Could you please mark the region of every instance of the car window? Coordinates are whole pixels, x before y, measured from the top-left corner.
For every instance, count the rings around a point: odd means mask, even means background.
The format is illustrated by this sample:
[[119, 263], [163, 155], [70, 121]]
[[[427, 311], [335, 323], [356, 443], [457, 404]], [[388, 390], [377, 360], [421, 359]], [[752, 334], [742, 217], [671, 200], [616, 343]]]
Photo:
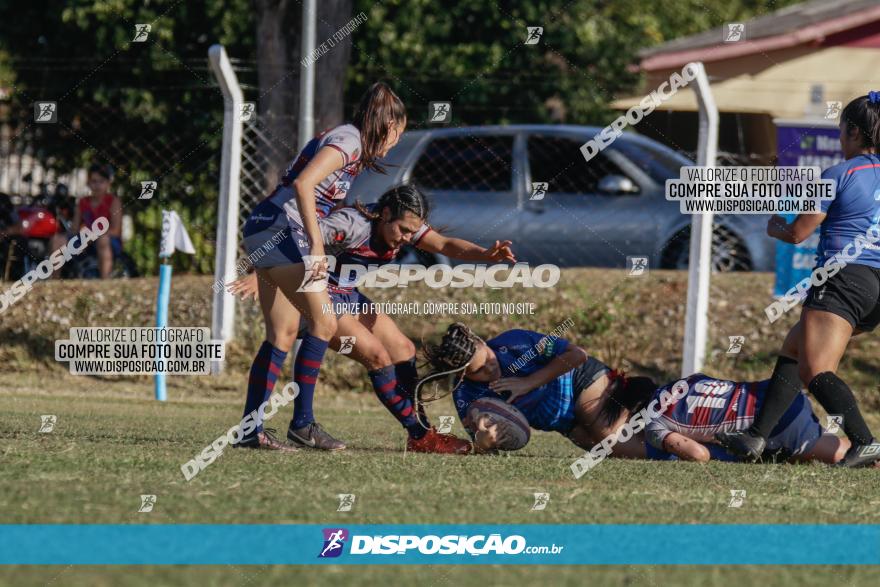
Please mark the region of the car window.
[[615, 175], [628, 176], [601, 151], [589, 161], [585, 159], [580, 149], [584, 142], [567, 138], [550, 136], [534, 135], [528, 139], [528, 155], [532, 182], [548, 182], [547, 192], [588, 193], [598, 193], [598, 182], [607, 175]]
[[624, 156], [658, 183], [664, 183], [668, 179], [679, 178], [681, 165], [687, 165], [672, 153], [660, 148], [656, 148], [633, 141], [623, 139], [615, 142], [612, 148], [621, 152]]
[[426, 189], [476, 191], [511, 191], [513, 136], [462, 136], [462, 137], [438, 138], [432, 141], [421, 156], [413, 169], [412, 180], [420, 187]]

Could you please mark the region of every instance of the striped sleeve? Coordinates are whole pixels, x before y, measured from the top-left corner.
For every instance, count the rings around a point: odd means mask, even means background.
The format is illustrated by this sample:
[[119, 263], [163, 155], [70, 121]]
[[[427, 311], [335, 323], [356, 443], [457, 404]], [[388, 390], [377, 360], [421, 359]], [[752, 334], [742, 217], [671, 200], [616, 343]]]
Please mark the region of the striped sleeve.
[[341, 153], [343, 157], [345, 166], [359, 159], [361, 152], [361, 145], [360, 134], [354, 126], [347, 124], [335, 128], [326, 133], [321, 139], [318, 148], [328, 146], [335, 149]]

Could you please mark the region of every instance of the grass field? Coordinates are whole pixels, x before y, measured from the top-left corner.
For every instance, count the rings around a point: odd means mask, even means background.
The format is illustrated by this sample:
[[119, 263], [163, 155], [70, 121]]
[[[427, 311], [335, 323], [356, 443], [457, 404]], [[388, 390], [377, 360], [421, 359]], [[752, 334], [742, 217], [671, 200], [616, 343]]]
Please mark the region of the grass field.
[[[120, 285], [85, 283], [45, 284], [5, 313], [0, 328], [0, 356], [5, 366], [0, 376], [0, 519], [4, 523], [721, 523], [880, 523], [880, 476], [876, 470], [847, 471], [821, 466], [698, 464], [607, 461], [578, 481], [573, 478], [567, 466], [581, 452], [558, 435], [538, 433], [522, 452], [498, 457], [450, 457], [403, 453], [404, 433], [366, 389], [362, 370], [343, 357], [330, 358], [315, 401], [320, 420], [353, 448], [338, 454], [302, 452], [293, 455], [229, 450], [195, 479], [185, 483], [179, 467], [239, 419], [247, 365], [258, 332], [251, 326], [230, 349], [229, 367], [222, 377], [169, 378], [169, 403], [153, 402], [151, 379], [72, 377], [51, 360], [52, 341], [72, 325], [149, 325], [155, 282], [141, 280]], [[461, 585], [530, 584], [579, 585], [880, 585], [880, 568], [654, 567], [433, 567], [428, 568], [154, 567], [84, 567], [0, 568], [0, 585], [278, 585], [290, 583], [345, 585], [378, 584]], [[576, 323], [573, 339], [604, 359], [605, 352], [627, 358], [631, 370], [674, 379], [683, 313], [672, 293], [683, 294], [683, 276], [673, 273], [651, 275], [656, 288], [645, 288], [613, 272], [566, 272], [565, 289], [541, 293], [536, 329], [549, 330], [571, 315]], [[764, 322], [755, 288], [767, 288], [768, 275], [716, 278], [712, 337], [709, 372], [745, 378], [766, 377], [775, 340], [758, 339], [738, 358], [715, 352], [732, 335]], [[851, 380], [877, 428], [876, 341], [856, 341], [842, 371]], [[185, 278], [177, 281], [171, 315], [173, 325], [208, 325], [207, 278]], [[445, 317], [400, 320], [414, 338], [433, 335], [445, 322]], [[490, 334], [528, 321], [522, 318], [500, 318], [471, 324]], [[530, 511], [535, 491], [549, 491], [552, 500], [545, 511]], [[336, 512], [339, 492], [357, 495], [353, 512]], [[137, 513], [141, 493], [158, 495], [153, 513]], [[53, 433], [38, 434], [41, 413], [58, 415]], [[742, 508], [729, 508], [730, 489], [745, 489], [748, 495]], [[287, 407], [269, 424], [284, 432], [291, 411]], [[433, 416], [454, 413], [450, 403], [433, 408]], [[91, 305], [100, 293], [113, 312]], [[40, 299], [54, 316], [38, 313]]]

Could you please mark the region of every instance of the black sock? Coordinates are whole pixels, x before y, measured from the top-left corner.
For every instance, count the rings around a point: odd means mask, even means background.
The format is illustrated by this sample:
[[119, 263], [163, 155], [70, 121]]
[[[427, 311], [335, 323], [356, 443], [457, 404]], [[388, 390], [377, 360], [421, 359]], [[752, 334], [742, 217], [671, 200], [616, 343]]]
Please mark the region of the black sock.
[[779, 356], [764, 397], [764, 402], [749, 430], [754, 435], [759, 435], [765, 439], [769, 437], [772, 431], [796, 398], [801, 388], [801, 383], [799, 378], [797, 361], [786, 356]]
[[864, 445], [872, 443], [873, 437], [859, 410], [856, 400], [851, 390], [845, 382], [832, 372], [828, 371], [819, 374], [810, 382], [808, 389], [816, 398], [829, 415], [843, 415], [843, 427], [846, 434], [854, 444]]

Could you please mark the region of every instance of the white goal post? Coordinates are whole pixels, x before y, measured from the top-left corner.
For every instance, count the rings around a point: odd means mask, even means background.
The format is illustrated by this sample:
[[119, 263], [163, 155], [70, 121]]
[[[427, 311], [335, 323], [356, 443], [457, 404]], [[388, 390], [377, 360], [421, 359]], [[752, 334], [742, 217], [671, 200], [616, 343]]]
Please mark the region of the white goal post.
[[[690, 241], [686, 319], [683, 346], [682, 377], [701, 371], [704, 364], [707, 340], [709, 291], [712, 266], [712, 250], [713, 212], [702, 214], [694, 214], [692, 219]], [[697, 98], [699, 118], [699, 130], [697, 156], [697, 166], [716, 166], [719, 115], [704, 66], [701, 61], [689, 64], [696, 72], [693, 88]]]
[[[243, 93], [223, 45], [212, 45], [208, 52], [210, 64], [223, 94], [224, 108], [224, 121], [218, 206], [215, 267], [212, 310], [212, 339], [230, 341], [234, 334], [235, 298], [223, 285], [235, 277], [235, 266], [238, 249], [241, 158]], [[214, 375], [222, 371], [222, 361], [214, 361]]]

